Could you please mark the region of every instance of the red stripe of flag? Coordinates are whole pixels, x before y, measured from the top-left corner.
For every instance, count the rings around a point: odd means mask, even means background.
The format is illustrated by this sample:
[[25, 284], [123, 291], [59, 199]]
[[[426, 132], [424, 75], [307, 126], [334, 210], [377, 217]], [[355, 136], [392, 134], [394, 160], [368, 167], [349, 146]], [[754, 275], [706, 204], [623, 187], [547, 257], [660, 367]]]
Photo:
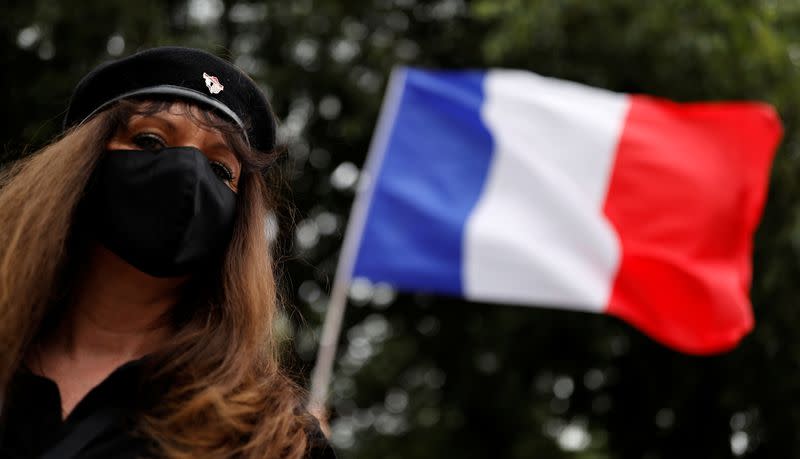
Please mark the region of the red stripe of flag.
[[782, 134], [779, 118], [770, 106], [755, 103], [681, 104], [643, 96], [632, 96], [630, 110], [620, 139], [603, 212], [618, 232], [622, 249], [621, 264], [614, 283], [607, 312], [630, 322], [657, 340], [687, 353], [704, 354], [727, 350], [735, 346], [754, 324], [748, 295], [751, 279], [752, 236], [762, 212], [774, 150]]

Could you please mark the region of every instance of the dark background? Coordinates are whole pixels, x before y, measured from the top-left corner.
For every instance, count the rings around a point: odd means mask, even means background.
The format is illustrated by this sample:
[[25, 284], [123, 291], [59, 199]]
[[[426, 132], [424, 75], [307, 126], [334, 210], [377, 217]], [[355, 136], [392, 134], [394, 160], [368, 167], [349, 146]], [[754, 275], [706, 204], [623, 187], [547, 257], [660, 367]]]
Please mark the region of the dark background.
[[81, 76], [101, 61], [154, 45], [173, 44], [201, 47], [232, 59], [262, 84], [282, 121], [280, 132], [287, 149], [285, 195], [295, 209], [281, 211], [281, 262], [288, 312], [280, 327], [287, 338], [287, 359], [303, 380], [313, 365], [319, 331], [358, 172], [365, 155], [391, 66], [404, 64], [440, 68], [516, 67], [619, 91], [647, 93], [679, 100], [757, 99], [775, 104], [785, 123], [786, 135], [775, 162], [769, 199], [756, 242], [753, 294], [756, 328], [735, 351], [715, 357], [690, 357], [665, 349], [614, 318], [566, 311], [480, 304], [423, 295], [398, 294], [385, 286], [356, 283], [353, 287], [332, 388], [332, 440], [343, 458], [751, 458], [800, 458], [800, 407], [799, 270], [800, 236], [798, 117], [800, 105], [800, 4], [797, 0], [605, 0], [443, 0], [431, 3], [412, 0], [313, 0], [240, 2], [235, 0], [4, 0], [0, 25], [1, 163], [36, 149], [57, 133], [71, 90]]

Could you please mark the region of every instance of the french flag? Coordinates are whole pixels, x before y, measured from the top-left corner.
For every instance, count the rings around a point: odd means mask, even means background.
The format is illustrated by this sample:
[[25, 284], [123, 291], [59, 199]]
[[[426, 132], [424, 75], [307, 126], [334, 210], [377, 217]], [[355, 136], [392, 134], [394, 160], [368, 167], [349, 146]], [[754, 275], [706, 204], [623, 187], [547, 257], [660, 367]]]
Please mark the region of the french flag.
[[616, 315], [670, 348], [693, 354], [708, 354], [732, 349], [753, 326], [750, 296], [752, 239], [764, 205], [772, 159], [783, 129], [774, 109], [762, 103], [702, 103], [682, 104], [646, 96], [616, 93], [521, 71], [505, 70], [454, 72], [400, 68], [393, 73], [352, 215], [342, 256], [350, 258], [350, 275], [391, 284], [400, 290], [432, 292], [486, 302], [572, 309]]

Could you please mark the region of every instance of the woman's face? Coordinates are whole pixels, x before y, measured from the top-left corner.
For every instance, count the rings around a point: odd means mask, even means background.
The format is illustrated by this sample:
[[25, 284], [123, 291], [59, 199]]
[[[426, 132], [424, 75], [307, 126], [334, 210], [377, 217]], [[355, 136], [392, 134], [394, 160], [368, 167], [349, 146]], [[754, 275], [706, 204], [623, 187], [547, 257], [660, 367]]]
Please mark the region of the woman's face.
[[197, 124], [193, 119], [202, 119], [198, 116], [187, 116], [187, 111], [191, 111], [193, 115], [197, 115], [200, 109], [192, 105], [174, 104], [154, 114], [134, 114], [127, 123], [121, 126], [105, 146], [109, 150], [156, 150], [168, 147], [195, 147], [207, 157], [214, 172], [235, 192], [237, 191], [241, 168], [240, 162], [220, 131]]

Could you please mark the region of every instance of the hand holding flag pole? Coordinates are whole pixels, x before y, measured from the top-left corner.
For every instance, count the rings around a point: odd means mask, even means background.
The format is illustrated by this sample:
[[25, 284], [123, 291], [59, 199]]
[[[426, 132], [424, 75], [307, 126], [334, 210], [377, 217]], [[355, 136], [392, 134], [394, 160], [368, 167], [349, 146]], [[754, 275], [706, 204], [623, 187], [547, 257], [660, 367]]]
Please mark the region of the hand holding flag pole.
[[692, 354], [709, 354], [731, 350], [754, 325], [749, 297], [753, 235], [763, 210], [772, 159], [783, 129], [774, 109], [766, 104], [742, 102], [680, 104], [652, 97], [616, 93], [521, 71], [505, 70], [453, 72], [401, 68], [393, 72], [346, 233], [312, 381], [311, 412], [323, 412], [351, 276], [362, 276], [406, 290], [419, 290], [496, 303], [540, 305], [616, 315], [672, 349]]

